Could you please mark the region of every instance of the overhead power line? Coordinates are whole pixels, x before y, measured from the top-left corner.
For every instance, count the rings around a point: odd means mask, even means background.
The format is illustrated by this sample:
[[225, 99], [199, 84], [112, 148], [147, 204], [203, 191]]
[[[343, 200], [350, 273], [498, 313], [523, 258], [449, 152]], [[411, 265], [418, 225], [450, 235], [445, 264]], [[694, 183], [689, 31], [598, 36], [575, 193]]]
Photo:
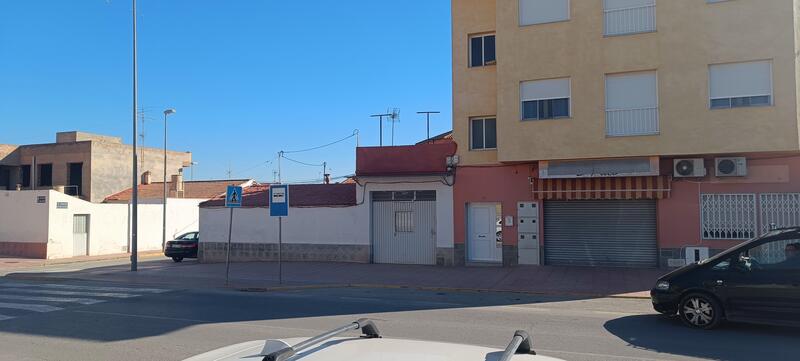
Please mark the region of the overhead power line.
[[321, 167], [325, 166], [325, 163], [317, 164], [313, 164], [300, 161], [290, 158], [289, 158], [284, 155], [282, 155], [283, 159], [302, 165], [308, 166], [311, 167]]
[[358, 130], [355, 130], [352, 134], [346, 137], [329, 143], [314, 147], [305, 149], [289, 151], [281, 151], [285, 154], [289, 154], [307, 152], [320, 149], [334, 145], [340, 143], [344, 141], [358, 136]]

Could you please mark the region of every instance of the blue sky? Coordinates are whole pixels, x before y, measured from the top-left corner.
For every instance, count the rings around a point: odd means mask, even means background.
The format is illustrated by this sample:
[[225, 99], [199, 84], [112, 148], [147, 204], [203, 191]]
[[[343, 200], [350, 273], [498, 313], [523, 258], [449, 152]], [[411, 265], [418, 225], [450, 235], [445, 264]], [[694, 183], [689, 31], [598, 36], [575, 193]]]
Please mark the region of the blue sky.
[[[451, 58], [449, 0], [376, 1], [178, 0], [139, 0], [139, 105], [145, 109], [145, 146], [162, 147], [163, 108], [177, 108], [177, 114], [170, 117], [170, 149], [194, 152], [195, 179], [224, 178], [230, 163], [234, 177], [249, 177], [272, 182], [275, 163], [263, 165], [281, 150], [304, 149], [346, 137], [359, 128], [361, 145], [378, 145], [378, 122], [368, 117], [394, 106], [401, 109], [401, 120], [395, 130], [395, 144], [410, 144], [425, 138], [425, 120], [417, 111], [437, 110], [443, 113], [432, 118], [432, 135], [451, 129]], [[53, 142], [57, 131], [78, 130], [122, 136], [127, 144], [131, 141], [132, 76], [131, 71], [131, 0], [7, 0], [0, 3], [0, 143], [25, 144]], [[291, 154], [291, 158], [308, 163], [328, 163], [334, 177], [353, 173], [355, 139], [313, 152]], [[305, 181], [321, 178], [322, 169], [283, 162], [283, 181]], [[390, 143], [390, 126], [385, 122], [384, 144]]]

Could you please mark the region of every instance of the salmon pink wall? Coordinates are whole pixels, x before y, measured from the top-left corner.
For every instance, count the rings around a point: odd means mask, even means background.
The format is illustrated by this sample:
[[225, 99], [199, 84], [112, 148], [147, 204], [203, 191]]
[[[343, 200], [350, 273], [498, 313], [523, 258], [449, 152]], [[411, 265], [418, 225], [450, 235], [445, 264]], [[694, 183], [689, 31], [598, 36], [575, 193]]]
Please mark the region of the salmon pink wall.
[[[516, 212], [517, 202], [534, 200], [529, 178], [534, 174], [533, 166], [529, 165], [510, 165], [506, 166], [466, 167], [458, 167], [454, 191], [454, 244], [466, 244], [466, 205], [470, 203], [489, 202], [497, 202], [502, 204], [502, 216], [513, 216], [515, 223], [517, 218]], [[517, 227], [507, 227], [503, 226], [503, 244], [508, 245], [517, 245]]]
[[718, 178], [714, 176], [713, 161], [707, 160], [706, 165], [709, 176], [701, 180], [695, 179], [674, 179], [670, 198], [658, 201], [658, 240], [660, 248], [679, 248], [696, 245], [706, 246], [715, 249], [726, 249], [742, 242], [737, 240], [701, 240], [700, 193], [769, 193], [800, 192], [800, 157], [778, 157], [766, 159], [748, 158], [748, 177]]

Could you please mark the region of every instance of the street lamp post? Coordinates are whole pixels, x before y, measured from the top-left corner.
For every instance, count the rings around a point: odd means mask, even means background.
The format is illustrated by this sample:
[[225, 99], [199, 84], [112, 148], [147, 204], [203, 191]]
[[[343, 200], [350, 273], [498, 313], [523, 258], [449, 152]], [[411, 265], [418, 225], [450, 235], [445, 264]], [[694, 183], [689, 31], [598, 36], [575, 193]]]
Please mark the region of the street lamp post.
[[132, 153], [132, 176], [131, 237], [131, 272], [137, 271], [138, 261], [138, 185], [137, 144], [137, 107], [138, 83], [137, 60], [137, 40], [136, 17], [136, 0], [132, 0], [133, 40], [133, 130]]
[[167, 118], [168, 116], [176, 113], [175, 109], [167, 109], [163, 112], [164, 114], [164, 137], [163, 160], [163, 217], [162, 240], [162, 252], [165, 248], [166, 242], [166, 230], [167, 208], [167, 198], [168, 194], [167, 183]]

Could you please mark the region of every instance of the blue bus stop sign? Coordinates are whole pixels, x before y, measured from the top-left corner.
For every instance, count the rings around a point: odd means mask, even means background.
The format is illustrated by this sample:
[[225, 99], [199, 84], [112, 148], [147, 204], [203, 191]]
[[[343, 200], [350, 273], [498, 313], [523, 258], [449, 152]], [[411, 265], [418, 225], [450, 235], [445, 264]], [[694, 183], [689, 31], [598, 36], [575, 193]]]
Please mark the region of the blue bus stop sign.
[[227, 189], [225, 201], [225, 206], [228, 208], [240, 208], [242, 205], [242, 187], [238, 186], [228, 186]]
[[269, 202], [270, 214], [271, 217], [287, 217], [289, 208], [289, 189], [288, 185], [273, 185], [269, 187], [269, 192], [270, 200]]

